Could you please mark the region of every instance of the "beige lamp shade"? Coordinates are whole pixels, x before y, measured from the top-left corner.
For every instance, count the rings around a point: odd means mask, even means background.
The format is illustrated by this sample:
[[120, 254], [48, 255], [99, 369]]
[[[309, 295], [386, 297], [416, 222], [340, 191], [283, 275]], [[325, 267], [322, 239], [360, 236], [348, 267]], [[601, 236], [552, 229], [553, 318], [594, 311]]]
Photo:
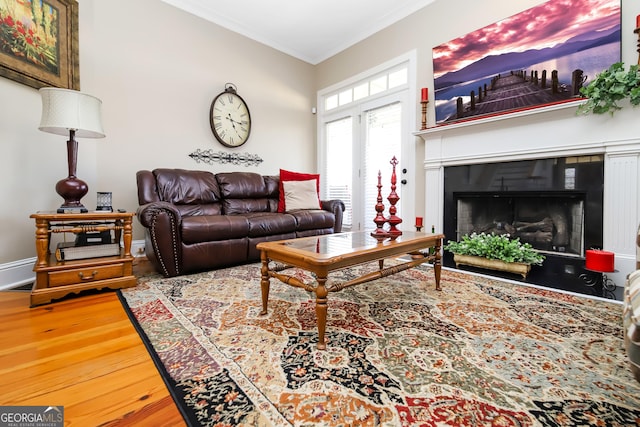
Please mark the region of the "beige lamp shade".
[[47, 87], [39, 89], [42, 100], [42, 114], [39, 129], [42, 131], [69, 137], [67, 144], [68, 177], [56, 183], [56, 191], [65, 201], [56, 212], [63, 213], [88, 212], [79, 200], [89, 191], [87, 184], [76, 177], [77, 153], [78, 142], [75, 137], [94, 138], [100, 138], [105, 137], [101, 121], [101, 101], [96, 97], [73, 90]]
[[75, 137], [88, 138], [105, 138], [101, 120], [101, 100], [93, 96], [74, 90], [47, 87], [39, 89], [42, 99], [42, 115], [39, 130], [68, 137], [70, 130], [75, 130]]

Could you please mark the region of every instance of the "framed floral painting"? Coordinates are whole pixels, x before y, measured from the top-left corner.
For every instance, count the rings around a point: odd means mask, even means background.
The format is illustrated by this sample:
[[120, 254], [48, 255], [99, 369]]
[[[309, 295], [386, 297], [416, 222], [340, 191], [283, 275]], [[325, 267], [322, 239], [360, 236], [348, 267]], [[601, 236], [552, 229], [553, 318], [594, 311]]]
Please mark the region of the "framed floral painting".
[[78, 4], [76, 0], [0, 0], [0, 76], [10, 79], [35, 88], [47, 86], [80, 90], [78, 38]]

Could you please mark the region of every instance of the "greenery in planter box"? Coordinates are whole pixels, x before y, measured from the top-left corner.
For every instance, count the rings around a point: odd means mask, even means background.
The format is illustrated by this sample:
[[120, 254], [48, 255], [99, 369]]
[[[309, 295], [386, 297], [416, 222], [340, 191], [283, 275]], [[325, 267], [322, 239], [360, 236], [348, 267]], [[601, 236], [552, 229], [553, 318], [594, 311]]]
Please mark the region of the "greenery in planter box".
[[464, 235], [460, 242], [450, 241], [443, 248], [455, 254], [477, 256], [489, 259], [499, 260], [507, 263], [514, 262], [536, 265], [541, 265], [545, 257], [538, 252], [528, 243], [524, 243], [520, 242], [519, 238], [511, 239], [508, 234], [501, 235], [481, 233], [473, 233], [470, 235]]
[[623, 62], [618, 62], [613, 64], [606, 70], [598, 74], [594, 80], [588, 85], [580, 89], [580, 93], [587, 98], [586, 102], [578, 107], [577, 113], [582, 114], [586, 114], [590, 113], [599, 114], [609, 113], [613, 115], [615, 111], [619, 110], [623, 108], [616, 103], [627, 98], [633, 106], [640, 105], [640, 73], [638, 65], [631, 65], [627, 71]]

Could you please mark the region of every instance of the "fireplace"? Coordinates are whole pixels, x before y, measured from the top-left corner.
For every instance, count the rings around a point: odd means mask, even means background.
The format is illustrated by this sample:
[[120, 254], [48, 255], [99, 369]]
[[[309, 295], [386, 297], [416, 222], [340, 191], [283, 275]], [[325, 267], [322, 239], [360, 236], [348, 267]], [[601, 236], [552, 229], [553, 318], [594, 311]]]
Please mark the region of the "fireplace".
[[581, 192], [508, 192], [495, 192], [453, 193], [456, 204], [456, 237], [458, 241], [464, 234], [481, 233], [507, 234], [512, 238], [518, 238], [542, 252], [572, 256], [582, 256], [584, 252], [584, 239], [585, 225], [584, 218], [585, 194]]
[[[527, 282], [557, 287], [560, 282], [564, 288], [581, 292], [586, 285], [580, 274], [584, 272], [584, 258], [586, 249], [603, 247], [603, 205], [604, 155], [590, 155], [465, 165], [448, 166], [444, 168], [444, 215], [443, 230], [448, 239], [460, 240], [461, 236], [475, 232], [508, 234], [530, 244], [547, 256], [542, 266], [535, 266], [527, 278]], [[454, 266], [452, 254], [445, 252], [443, 262], [445, 266]]]

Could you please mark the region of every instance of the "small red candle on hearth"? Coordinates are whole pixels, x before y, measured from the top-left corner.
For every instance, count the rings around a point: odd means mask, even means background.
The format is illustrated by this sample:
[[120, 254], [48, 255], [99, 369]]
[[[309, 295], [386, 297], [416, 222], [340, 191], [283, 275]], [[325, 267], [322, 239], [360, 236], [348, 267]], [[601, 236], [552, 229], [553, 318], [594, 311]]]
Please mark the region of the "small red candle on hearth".
[[614, 253], [612, 252], [601, 250], [586, 250], [586, 258], [585, 267], [590, 270], [601, 272], [614, 272]]
[[423, 225], [423, 218], [421, 217], [416, 217], [416, 219], [415, 226], [418, 227], [422, 227]]
[[638, 15], [636, 19], [636, 28], [640, 28], [640, 15]]
[[421, 93], [421, 101], [423, 102], [427, 102], [428, 100], [428, 88], [422, 88]]

